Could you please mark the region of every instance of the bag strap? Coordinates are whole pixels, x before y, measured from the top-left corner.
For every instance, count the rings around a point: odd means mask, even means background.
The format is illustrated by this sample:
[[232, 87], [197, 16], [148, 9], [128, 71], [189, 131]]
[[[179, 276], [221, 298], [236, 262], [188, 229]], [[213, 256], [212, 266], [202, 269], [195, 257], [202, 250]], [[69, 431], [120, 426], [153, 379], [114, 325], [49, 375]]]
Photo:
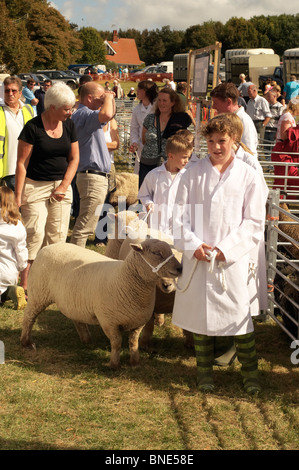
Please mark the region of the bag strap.
[[161, 144], [161, 139], [160, 122], [160, 115], [156, 116], [156, 120], [157, 136], [158, 150], [158, 154], [162, 153], [161, 152], [162, 142]]

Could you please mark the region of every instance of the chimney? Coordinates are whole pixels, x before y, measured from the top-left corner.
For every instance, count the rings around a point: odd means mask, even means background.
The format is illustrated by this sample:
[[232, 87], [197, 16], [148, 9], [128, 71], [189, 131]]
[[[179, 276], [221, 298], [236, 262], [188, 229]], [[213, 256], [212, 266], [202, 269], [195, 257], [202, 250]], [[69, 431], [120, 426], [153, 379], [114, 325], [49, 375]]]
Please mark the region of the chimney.
[[113, 30], [113, 43], [117, 43], [118, 41], [118, 39], [117, 30]]

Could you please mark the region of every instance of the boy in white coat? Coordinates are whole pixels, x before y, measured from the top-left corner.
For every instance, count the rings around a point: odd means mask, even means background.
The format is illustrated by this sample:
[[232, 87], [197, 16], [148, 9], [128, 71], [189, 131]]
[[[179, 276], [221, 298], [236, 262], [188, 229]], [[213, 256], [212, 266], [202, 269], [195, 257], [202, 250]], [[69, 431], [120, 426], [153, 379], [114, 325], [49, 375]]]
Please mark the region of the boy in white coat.
[[140, 188], [138, 195], [139, 200], [145, 207], [150, 216], [149, 221], [149, 226], [162, 232], [172, 237], [173, 233], [172, 227], [173, 209], [177, 191], [181, 178], [185, 171], [186, 166], [193, 150], [193, 142], [179, 135], [175, 134], [167, 140], [166, 149], [167, 161], [160, 166], [150, 171], [146, 176]]
[[209, 155], [196, 163], [182, 176], [176, 199], [176, 215], [174, 221], [175, 247], [183, 251], [183, 270], [176, 293], [173, 316], [173, 323], [182, 328], [194, 333], [198, 380], [198, 385], [201, 391], [210, 391], [214, 389], [212, 370], [214, 357], [214, 336], [234, 336], [238, 358], [242, 365], [243, 384], [248, 393], [258, 393], [261, 389], [257, 376], [258, 372], [252, 319], [250, 312], [250, 297], [247, 283], [250, 260], [250, 253], [263, 237], [265, 217], [265, 195], [256, 171], [247, 164], [236, 158], [232, 148], [235, 141], [235, 130], [231, 120], [217, 117], [210, 120], [203, 129], [203, 134], [207, 140]]

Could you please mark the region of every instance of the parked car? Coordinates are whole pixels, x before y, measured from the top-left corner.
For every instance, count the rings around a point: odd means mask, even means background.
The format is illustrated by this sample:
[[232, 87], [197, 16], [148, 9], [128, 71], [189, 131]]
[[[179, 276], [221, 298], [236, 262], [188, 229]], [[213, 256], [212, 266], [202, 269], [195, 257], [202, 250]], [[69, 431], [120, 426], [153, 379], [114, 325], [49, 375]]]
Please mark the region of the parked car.
[[[210, 85], [214, 84], [213, 83], [214, 65], [212, 64], [209, 65], [208, 83]], [[219, 68], [219, 73], [218, 77], [220, 78], [222, 82], [225, 81], [225, 65], [220, 63]], [[218, 81], [217, 84], [218, 86]]]
[[39, 88], [39, 86], [43, 84], [46, 79], [50, 79], [46, 75], [38, 73], [22, 73], [17, 75], [21, 80], [22, 81], [22, 85], [25, 86], [27, 85], [27, 80], [31, 78], [32, 78], [35, 80], [36, 84], [34, 90], [38, 88]]
[[273, 74], [274, 75], [260, 75], [259, 78], [259, 85], [260, 89], [264, 92], [265, 87], [268, 79], [273, 80], [271, 81], [276, 81], [276, 82], [283, 90], [284, 85], [283, 78], [283, 65], [275, 67]]
[[129, 75], [131, 80], [134, 81], [139, 81], [146, 80], [150, 79], [155, 82], [162, 82], [164, 78], [165, 79], [169, 79], [172, 80], [173, 78], [173, 74], [168, 72], [164, 71], [163, 67], [159, 66], [149, 66], [144, 68], [144, 69], [134, 73], [130, 73]]
[[80, 76], [81, 78], [82, 74], [80, 74], [73, 70], [64, 70], [63, 72], [69, 75], [71, 75], [75, 78], [79, 79], [80, 81]]
[[39, 73], [42, 73], [47, 75], [53, 82], [63, 80], [70, 88], [75, 89], [78, 87], [79, 83], [79, 78], [74, 76], [73, 74], [59, 70], [38, 70]]

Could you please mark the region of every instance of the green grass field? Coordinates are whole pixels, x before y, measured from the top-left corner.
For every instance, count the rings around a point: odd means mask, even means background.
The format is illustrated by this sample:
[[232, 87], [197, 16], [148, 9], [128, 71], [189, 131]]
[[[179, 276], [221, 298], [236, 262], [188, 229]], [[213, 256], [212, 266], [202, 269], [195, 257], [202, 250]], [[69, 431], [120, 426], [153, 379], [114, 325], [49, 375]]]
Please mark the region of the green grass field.
[[[23, 313], [15, 310], [11, 302], [7, 302], [0, 309], [0, 339], [5, 348], [5, 363], [0, 365], [0, 450], [180, 450], [184, 451], [205, 450], [299, 450], [299, 367], [291, 362], [290, 338], [272, 321], [255, 323], [260, 376], [263, 391], [259, 397], [251, 398], [243, 391], [239, 364], [237, 360], [229, 367], [215, 367], [216, 392], [205, 395], [196, 389], [196, 366], [193, 351], [185, 348], [182, 331], [173, 325], [169, 314], [163, 326], [155, 328], [150, 351], [141, 351], [141, 364], [137, 369], [129, 366], [128, 334], [124, 334], [120, 369], [116, 371], [107, 367], [110, 355], [110, 343], [99, 327], [91, 327], [93, 342], [89, 345], [81, 344], [73, 323], [62, 315], [54, 304], [38, 317], [33, 330], [33, 339], [36, 344], [37, 350], [21, 348], [20, 341]], [[96, 248], [90, 239], [87, 248], [103, 253], [104, 249]]]
[[[0, 310], [0, 339], [5, 345], [5, 363], [0, 365], [0, 450], [181, 450], [299, 450], [299, 394], [299, 368], [290, 361], [291, 352], [289, 339], [277, 325], [271, 322], [256, 323], [256, 340], [259, 359], [260, 377], [263, 388], [262, 394], [255, 398], [248, 397], [243, 390], [238, 361], [229, 367], [215, 367], [215, 381], [217, 386], [216, 393], [205, 395], [196, 389], [196, 369], [193, 351], [185, 348], [182, 332], [172, 325], [170, 315], [166, 316], [165, 326], [155, 328], [150, 351], [141, 353], [141, 364], [137, 369], [129, 366], [128, 335], [124, 334], [120, 369], [116, 371], [107, 367], [110, 354], [110, 343], [99, 327], [91, 327], [93, 343], [87, 346], [81, 344], [74, 326], [52, 305], [38, 317], [33, 330], [33, 338], [37, 347], [35, 351], [20, 347], [20, 338], [23, 313], [14, 310], [12, 303], [8, 302]], [[88, 247], [96, 250], [91, 241]]]

